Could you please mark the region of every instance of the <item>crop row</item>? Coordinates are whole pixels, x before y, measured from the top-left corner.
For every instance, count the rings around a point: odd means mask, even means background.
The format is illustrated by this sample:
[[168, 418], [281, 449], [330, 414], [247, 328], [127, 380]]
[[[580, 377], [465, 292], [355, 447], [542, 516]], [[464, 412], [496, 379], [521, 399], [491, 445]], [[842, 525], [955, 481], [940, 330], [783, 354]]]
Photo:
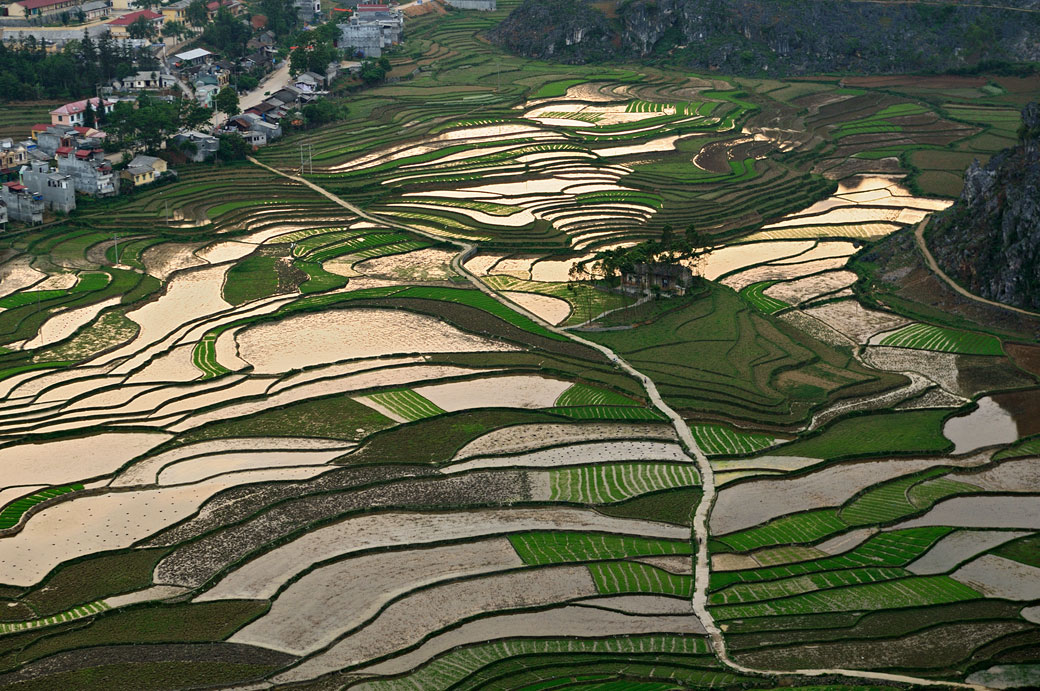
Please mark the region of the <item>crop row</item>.
[[651, 492], [679, 487], [691, 487], [699, 484], [699, 477], [693, 465], [665, 463], [611, 463], [558, 469], [550, 472], [550, 500], [555, 501], [601, 504], [616, 502]]

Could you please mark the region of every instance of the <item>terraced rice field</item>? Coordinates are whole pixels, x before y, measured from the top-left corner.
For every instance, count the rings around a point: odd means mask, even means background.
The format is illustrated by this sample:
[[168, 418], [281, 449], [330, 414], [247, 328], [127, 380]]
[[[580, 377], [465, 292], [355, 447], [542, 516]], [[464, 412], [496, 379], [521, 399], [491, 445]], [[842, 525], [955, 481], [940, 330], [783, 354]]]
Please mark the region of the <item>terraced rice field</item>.
[[885, 336], [880, 341], [880, 345], [979, 355], [1004, 355], [999, 339], [986, 334], [970, 333], [924, 324], [912, 324]]
[[[1018, 129], [1017, 106], [1040, 87], [1029, 78], [992, 77], [1001, 87], [923, 89], [917, 76], [850, 88], [835, 78], [790, 81], [698, 76], [656, 67], [581, 66], [507, 59], [479, 38], [519, 3], [502, 0], [496, 12], [435, 12], [411, 18], [393, 67], [414, 78], [354, 91], [342, 120], [291, 135], [255, 153], [259, 162], [294, 177], [301, 145], [312, 145], [315, 165], [303, 178], [344, 202], [254, 163], [179, 166], [178, 182], [87, 206], [49, 226], [8, 228], [0, 245], [0, 688], [344, 688], [377, 691], [456, 689], [900, 689], [969, 681], [1036, 687], [1038, 495], [1030, 391], [1036, 390], [1035, 321], [969, 310], [944, 293], [899, 243], [921, 219], [948, 206], [964, 157], [993, 155]], [[691, 267], [698, 276], [683, 296], [642, 297], [597, 274], [596, 253], [669, 237], [715, 248]], [[943, 433], [1012, 389], [1021, 393], [998, 442], [964, 450]], [[917, 293], [877, 289], [876, 277], [904, 276]]]

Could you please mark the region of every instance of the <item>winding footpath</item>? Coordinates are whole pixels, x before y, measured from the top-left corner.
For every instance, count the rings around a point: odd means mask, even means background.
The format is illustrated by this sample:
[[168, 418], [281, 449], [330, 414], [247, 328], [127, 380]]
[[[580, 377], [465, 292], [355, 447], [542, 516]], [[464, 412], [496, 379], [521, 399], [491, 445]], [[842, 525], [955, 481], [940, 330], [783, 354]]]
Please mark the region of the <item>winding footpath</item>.
[[616, 366], [640, 381], [654, 407], [669, 418], [687, 454], [695, 463], [701, 478], [702, 496], [694, 516], [693, 535], [695, 544], [693, 609], [699, 621], [708, 635], [716, 655], [723, 664], [738, 672], [759, 676], [840, 676], [889, 681], [914, 685], [984, 690], [983, 686], [934, 680], [887, 673], [844, 669], [818, 669], [774, 670], [750, 668], [735, 662], [728, 653], [724, 636], [707, 607], [710, 567], [708, 519], [717, 495], [715, 480], [710, 463], [681, 416], [665, 402], [652, 379], [640, 372], [607, 347], [585, 339], [569, 331], [556, 327], [492, 289], [464, 267], [464, 263], [479, 249], [475, 245], [451, 238], [447, 238], [371, 214], [304, 178], [283, 172], [249, 157], [249, 161], [271, 172], [304, 185], [365, 220], [419, 235], [438, 242], [449, 242], [459, 247], [460, 251], [452, 260], [452, 267], [478, 289], [509, 308], [522, 314], [548, 330], [601, 352]]
[[960, 295], [976, 302], [1018, 313], [1034, 318], [1040, 316], [1038, 313], [987, 299], [974, 294], [965, 289], [945, 273], [938, 265], [934, 257], [927, 246], [924, 236], [924, 232], [931, 217], [929, 216], [920, 222], [915, 231], [916, 244], [923, 255], [931, 271], [936, 274], [939, 278]]

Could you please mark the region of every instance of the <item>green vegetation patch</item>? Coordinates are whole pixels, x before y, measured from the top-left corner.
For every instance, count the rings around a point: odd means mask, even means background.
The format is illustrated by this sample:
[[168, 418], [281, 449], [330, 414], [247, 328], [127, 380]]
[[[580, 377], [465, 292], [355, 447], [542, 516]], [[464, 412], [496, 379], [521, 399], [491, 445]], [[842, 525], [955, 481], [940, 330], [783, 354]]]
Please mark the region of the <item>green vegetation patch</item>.
[[775, 443], [775, 439], [768, 435], [737, 430], [724, 425], [703, 423], [705, 424], [690, 424], [690, 430], [695, 440], [704, 453], [709, 456], [718, 455], [747, 455], [755, 453], [771, 446]]
[[779, 281], [763, 281], [749, 285], [740, 291], [740, 295], [758, 310], [766, 314], [774, 314], [790, 307], [790, 304], [778, 299], [765, 295], [764, 291]]
[[791, 544], [812, 543], [831, 535], [842, 531], [849, 527], [838, 517], [838, 509], [826, 508], [780, 517], [760, 526], [722, 536], [716, 536], [715, 540], [737, 551], [745, 552], [765, 547]]
[[560, 97], [564, 96], [571, 87], [580, 85], [586, 83], [587, 79], [566, 79], [547, 83], [528, 97], [532, 99], [538, 99]]
[[654, 539], [627, 536], [569, 532], [550, 533], [536, 532], [509, 536], [511, 544], [525, 563], [535, 565], [621, 559], [629, 557], [684, 554], [693, 554], [690, 542], [675, 540]]
[[[787, 563], [740, 571], [716, 572], [711, 573], [711, 589], [716, 590], [735, 583], [748, 583], [786, 579], [803, 575], [835, 570], [868, 567], [902, 567], [921, 556], [939, 540], [955, 529], [939, 525], [879, 533], [844, 554], [819, 558], [803, 558]], [[805, 550], [811, 554], [820, 555], [819, 550]], [[760, 560], [761, 551], [755, 554], [756, 560]]]
[[273, 295], [279, 290], [279, 279], [276, 270], [276, 265], [281, 261], [279, 257], [264, 254], [256, 253], [235, 264], [227, 273], [223, 289], [223, 298], [229, 303], [236, 306], [244, 303]]
[[946, 451], [953, 445], [942, 433], [942, 425], [948, 411], [938, 410], [923, 410], [862, 415], [840, 420], [828, 426], [820, 433], [779, 447], [770, 453], [780, 455], [827, 459], [845, 458], [886, 454], [935, 453]]
[[606, 405], [567, 407], [555, 407], [546, 409], [547, 411], [579, 420], [615, 420], [638, 421], [663, 421], [667, 419], [665, 415], [656, 410], [631, 404], [624, 406], [610, 406]]
[[976, 333], [935, 326], [928, 324], [919, 323], [906, 326], [884, 337], [879, 345], [964, 354], [1000, 356], [1004, 354], [1001, 342], [997, 337], [988, 334]]
[[443, 463], [448, 461], [467, 443], [486, 433], [498, 428], [525, 423], [559, 423], [562, 419], [536, 411], [510, 409], [484, 409], [465, 411], [421, 420], [378, 432], [368, 439], [364, 446], [350, 455], [350, 462], [369, 463]]
[[977, 591], [946, 576], [927, 576], [834, 588], [756, 604], [719, 606], [713, 609], [714, 616], [721, 620], [769, 616], [778, 616], [827, 612], [889, 609], [939, 604], [976, 599], [982, 596]]
[[[417, 668], [404, 676], [391, 679], [367, 681], [351, 688], [357, 691], [399, 691], [409, 689], [463, 688], [455, 686], [479, 670], [500, 660], [510, 660], [514, 658], [528, 658], [533, 655], [559, 654], [570, 658], [574, 655], [591, 653], [616, 654], [705, 656], [711, 654], [705, 637], [673, 634], [614, 636], [609, 638], [578, 638], [544, 639], [522, 638], [499, 640], [457, 648]], [[554, 685], [560, 680], [549, 670], [549, 681], [529, 688], [547, 688], [545, 684]]]
[[555, 340], [570, 342], [568, 338], [544, 328], [529, 318], [510, 309], [492, 297], [478, 290], [424, 286], [417, 286], [395, 293], [394, 298], [412, 298], [444, 301], [473, 307], [489, 313], [521, 329]]
[[84, 489], [82, 484], [72, 484], [72, 485], [53, 487], [20, 498], [12, 502], [0, 510], [0, 531], [17, 525], [24, 513], [34, 506], [55, 497], [71, 492]]
[[637, 593], [672, 595], [687, 598], [692, 597], [693, 589], [693, 577], [688, 575], [678, 575], [646, 564], [623, 561], [596, 563], [587, 565], [599, 593], [605, 595]]
[[993, 550], [994, 554], [1031, 566], [1040, 567], [1040, 534], [1034, 534], [1004, 544]]
[[239, 418], [211, 423], [196, 429], [185, 432], [177, 439], [183, 443], [229, 437], [307, 437], [358, 440], [376, 431], [395, 426], [396, 422], [345, 395], [330, 397], [294, 403], [281, 408]]
[[640, 403], [618, 393], [580, 383], [576, 383], [562, 393], [556, 400], [555, 405], [560, 407], [579, 406], [598, 406], [602, 405], [617, 406], [642, 405]]
[[999, 452], [992, 458], [997, 461], [1012, 458], [1016, 458], [1032, 456], [1040, 456], [1040, 435], [1035, 435], [1021, 440]]
[[637, 518], [664, 522], [679, 525], [692, 526], [693, 512], [701, 500], [702, 494], [700, 487], [684, 487], [642, 495], [617, 503], [597, 506], [596, 510], [600, 513], [620, 518]]
[[612, 463], [550, 470], [550, 497], [552, 501], [604, 504], [618, 502], [637, 496], [666, 489], [699, 485], [700, 479], [693, 465], [656, 463]]
[[382, 392], [369, 395], [367, 398], [408, 420], [413, 421], [442, 414], [447, 412], [411, 389], [399, 389], [392, 391]]
[[113, 554], [104, 554], [61, 565], [54, 571], [36, 588], [21, 598], [34, 608], [39, 615], [46, 615], [68, 610], [78, 605], [110, 596], [152, 586], [152, 573], [159, 560], [170, 551], [166, 547], [129, 550]]

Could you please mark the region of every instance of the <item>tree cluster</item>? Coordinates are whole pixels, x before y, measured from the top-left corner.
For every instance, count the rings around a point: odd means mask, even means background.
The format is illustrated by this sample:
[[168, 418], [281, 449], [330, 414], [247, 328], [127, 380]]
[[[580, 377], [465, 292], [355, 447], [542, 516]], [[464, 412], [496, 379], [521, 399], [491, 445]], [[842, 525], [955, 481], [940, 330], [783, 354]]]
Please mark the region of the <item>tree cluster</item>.
[[196, 129], [210, 118], [210, 112], [193, 100], [185, 99], [171, 102], [152, 98], [142, 93], [135, 102], [125, 101], [118, 102], [111, 113], [107, 115], [104, 125], [110, 139], [105, 144], [123, 149], [158, 151], [164, 141], [182, 129]]
[[338, 62], [340, 54], [334, 43], [338, 30], [335, 24], [327, 23], [311, 31], [301, 32], [293, 37], [292, 43], [295, 47], [289, 55], [290, 65], [290, 73], [295, 74], [310, 71], [324, 75], [330, 62]]
[[7, 102], [48, 98], [78, 99], [95, 95], [96, 85], [133, 74], [137, 71], [157, 69], [159, 65], [146, 50], [135, 50], [123, 44], [114, 42], [106, 35], [95, 41], [84, 32], [84, 39], [77, 41], [69, 41], [59, 53], [47, 54], [43, 45], [30, 38], [20, 47], [12, 49], [0, 43], [0, 102]]
[[267, 28], [280, 38], [287, 36], [297, 29], [299, 22], [298, 14], [292, 0], [260, 0], [258, 12], [267, 17]]
[[360, 79], [367, 85], [377, 84], [385, 80], [387, 73], [392, 69], [389, 61], [386, 57], [382, 57], [377, 60], [367, 59], [362, 61], [360, 72]]
[[691, 224], [680, 239], [676, 237], [670, 224], [663, 228], [660, 241], [649, 240], [634, 246], [601, 251], [595, 255], [593, 268], [610, 282], [620, 278], [622, 274], [632, 272], [636, 264], [670, 264], [678, 262], [694, 263], [713, 249], [708, 240]]
[[218, 49], [230, 60], [237, 60], [246, 55], [247, 51], [246, 45], [251, 37], [252, 33], [251, 27], [222, 7], [211, 23], [205, 26], [201, 37], [204, 42]]

